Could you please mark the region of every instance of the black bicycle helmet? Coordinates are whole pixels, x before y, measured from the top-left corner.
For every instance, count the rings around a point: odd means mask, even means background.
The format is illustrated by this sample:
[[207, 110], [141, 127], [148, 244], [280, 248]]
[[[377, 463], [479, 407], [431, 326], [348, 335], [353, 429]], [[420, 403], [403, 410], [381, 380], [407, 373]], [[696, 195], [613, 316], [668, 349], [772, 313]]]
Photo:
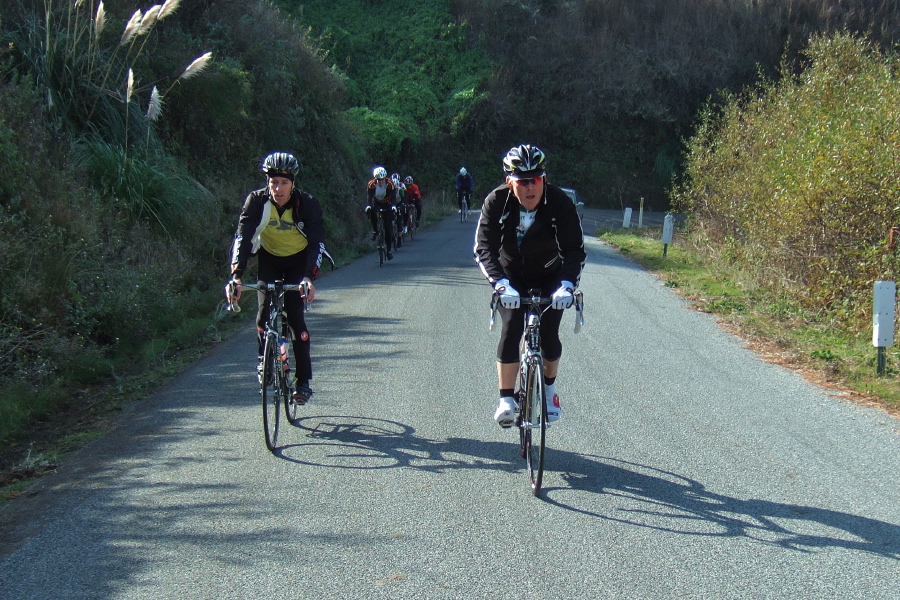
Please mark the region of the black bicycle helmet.
[[545, 173], [546, 157], [543, 151], [536, 146], [530, 145], [520, 145], [510, 149], [503, 160], [503, 165], [505, 173], [510, 177], [516, 179], [543, 176]]
[[277, 152], [269, 155], [264, 159], [262, 166], [262, 171], [269, 177], [285, 177], [293, 181], [299, 170], [299, 164], [294, 155], [282, 152]]

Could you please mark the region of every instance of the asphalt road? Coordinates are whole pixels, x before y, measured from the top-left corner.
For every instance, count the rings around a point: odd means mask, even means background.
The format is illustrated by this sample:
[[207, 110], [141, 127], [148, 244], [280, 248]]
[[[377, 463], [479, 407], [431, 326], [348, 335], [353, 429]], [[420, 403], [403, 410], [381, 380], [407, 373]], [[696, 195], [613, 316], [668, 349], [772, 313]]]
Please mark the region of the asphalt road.
[[502, 430], [490, 420], [496, 401], [494, 358], [497, 333], [487, 331], [489, 289], [470, 258], [474, 226], [450, 218], [405, 246], [382, 268], [373, 254], [323, 277], [309, 320], [313, 343], [316, 394], [298, 427], [284, 429], [277, 457], [265, 449], [254, 369], [256, 351], [249, 303], [244, 306], [248, 326], [153, 396], [129, 406], [115, 432], [86, 446], [58, 471], [0, 512], [0, 597], [7, 599], [251, 599], [255, 598], [542, 599], [652, 598], [897, 600], [900, 591], [900, 423], [880, 412], [848, 403], [757, 357], [705, 315], [693, 312], [660, 282], [595, 239], [588, 239], [588, 261], [582, 281], [587, 323], [581, 334], [573, 335], [574, 312], [563, 319], [564, 356], [559, 381], [564, 417], [550, 429], [544, 496], [532, 498], [513, 430]]

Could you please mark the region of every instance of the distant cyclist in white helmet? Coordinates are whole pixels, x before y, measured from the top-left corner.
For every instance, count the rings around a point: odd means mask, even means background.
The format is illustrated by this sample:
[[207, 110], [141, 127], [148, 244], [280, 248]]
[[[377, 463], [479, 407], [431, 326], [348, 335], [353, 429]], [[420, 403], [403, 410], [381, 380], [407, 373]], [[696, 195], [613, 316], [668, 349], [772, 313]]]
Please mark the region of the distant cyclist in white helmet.
[[462, 213], [463, 199], [465, 198], [468, 206], [471, 207], [471, 197], [474, 190], [474, 180], [472, 176], [465, 167], [462, 167], [456, 176], [455, 185], [458, 197], [459, 212]]
[[393, 226], [397, 191], [392, 181], [388, 178], [386, 168], [379, 166], [373, 170], [373, 179], [367, 183], [367, 202], [366, 211], [370, 218], [373, 231], [372, 239], [375, 240], [377, 236], [377, 219], [381, 218], [385, 232], [386, 256], [388, 260], [393, 259], [392, 249], [393, 243]]

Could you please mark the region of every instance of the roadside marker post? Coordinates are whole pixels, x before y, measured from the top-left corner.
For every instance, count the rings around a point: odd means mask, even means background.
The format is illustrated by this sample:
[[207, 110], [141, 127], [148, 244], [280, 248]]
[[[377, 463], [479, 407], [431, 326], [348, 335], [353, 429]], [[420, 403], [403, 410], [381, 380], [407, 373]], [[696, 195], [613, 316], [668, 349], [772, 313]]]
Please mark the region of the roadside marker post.
[[674, 218], [672, 214], [668, 214], [664, 217], [664, 221], [662, 235], [662, 241], [664, 245], [663, 250], [663, 257], [666, 257], [668, 245], [672, 244], [674, 227]]
[[622, 228], [626, 229], [630, 228], [631, 219], [632, 213], [632, 208], [628, 206], [625, 210]]
[[892, 281], [878, 281], [874, 282], [873, 306], [873, 344], [877, 349], [877, 375], [885, 373], [885, 348], [892, 346], [894, 341], [894, 323], [896, 296], [896, 283]]

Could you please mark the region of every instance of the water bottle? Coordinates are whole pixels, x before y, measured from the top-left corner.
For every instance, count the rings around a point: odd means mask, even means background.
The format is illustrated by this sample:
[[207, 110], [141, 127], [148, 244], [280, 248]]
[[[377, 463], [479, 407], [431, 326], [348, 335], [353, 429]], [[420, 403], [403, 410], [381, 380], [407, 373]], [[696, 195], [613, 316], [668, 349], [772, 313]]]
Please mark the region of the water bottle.
[[284, 338], [280, 338], [280, 348], [281, 358], [285, 372], [289, 371], [290, 366], [289, 366], [287, 346], [287, 342]]
[[289, 359], [288, 354], [288, 341], [284, 338], [280, 338], [280, 348], [281, 358], [286, 379], [289, 387], [293, 389], [295, 386], [296, 380], [291, 376]]

